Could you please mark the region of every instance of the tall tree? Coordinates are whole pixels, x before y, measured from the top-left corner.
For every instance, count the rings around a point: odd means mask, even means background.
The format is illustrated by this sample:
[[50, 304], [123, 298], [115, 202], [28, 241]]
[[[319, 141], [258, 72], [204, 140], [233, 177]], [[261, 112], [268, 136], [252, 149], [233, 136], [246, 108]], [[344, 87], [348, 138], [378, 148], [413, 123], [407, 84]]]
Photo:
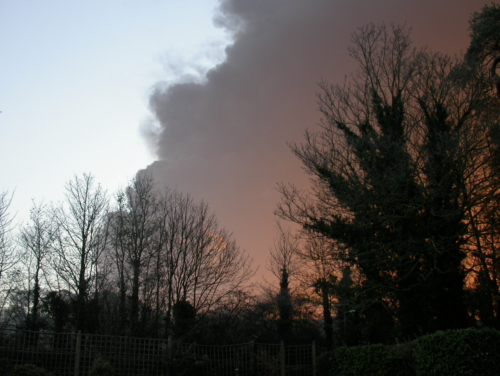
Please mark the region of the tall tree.
[[57, 274], [76, 295], [76, 329], [84, 331], [93, 329], [87, 326], [88, 322], [87, 305], [92, 286], [96, 284], [100, 259], [106, 246], [107, 236], [107, 227], [108, 199], [106, 193], [90, 174], [85, 174], [81, 177], [76, 176], [66, 184], [66, 203], [54, 208], [54, 216], [59, 230], [56, 247], [57, 257]]
[[497, 67], [500, 62], [500, 6], [496, 4], [483, 6], [481, 11], [473, 14], [470, 20], [471, 42], [466, 55], [466, 61], [471, 69], [489, 77], [495, 87], [497, 100], [493, 103], [497, 108], [491, 110], [489, 118], [485, 117], [482, 121], [490, 124], [488, 142], [488, 157], [483, 159], [483, 166], [482, 173], [476, 175], [476, 185], [483, 187], [482, 192], [470, 198], [474, 203], [467, 212], [470, 231], [471, 256], [473, 256], [468, 265], [471, 272], [470, 279], [474, 281], [476, 290], [473, 296], [473, 314], [486, 324], [492, 326], [500, 327], [500, 235], [499, 228], [500, 218], [499, 214], [500, 204], [500, 129], [498, 117], [500, 102], [500, 78], [497, 72]]
[[13, 240], [12, 233], [13, 228], [12, 223], [13, 219], [9, 212], [9, 208], [13, 197], [7, 192], [0, 192], [0, 326], [7, 325], [11, 317], [7, 312], [7, 306], [12, 293], [15, 289], [17, 280], [16, 265], [19, 259], [19, 256], [16, 251]]
[[197, 313], [203, 315], [223, 303], [226, 298], [244, 288], [247, 281], [253, 274], [251, 267], [251, 261], [237, 245], [231, 234], [225, 229], [220, 227], [216, 216], [210, 212], [208, 205], [204, 202], [196, 203], [189, 195], [185, 195], [175, 192], [167, 192], [162, 199], [162, 231], [163, 247], [167, 304], [167, 324], [171, 317], [173, 304], [184, 300], [189, 301]]
[[33, 203], [33, 207], [30, 211], [30, 223], [21, 228], [19, 235], [19, 242], [24, 251], [25, 259], [27, 262], [29, 281], [33, 283], [32, 288], [32, 303], [29, 312], [27, 327], [31, 330], [39, 330], [39, 312], [41, 301], [41, 278], [48, 275], [47, 265], [52, 253], [54, 244], [57, 237], [57, 223], [52, 221], [45, 205]]
[[123, 263], [127, 264], [128, 268], [131, 272], [130, 320], [132, 335], [138, 335], [141, 329], [139, 325], [140, 290], [144, 275], [144, 269], [150, 261], [154, 238], [159, 229], [157, 215], [158, 215], [157, 196], [153, 179], [148, 176], [137, 176], [126, 190], [118, 194], [118, 208], [114, 220], [117, 225], [115, 236], [116, 242], [120, 244], [119, 254], [115, 261], [121, 260], [122, 264], [118, 264], [120, 275], [120, 294], [123, 301], [125, 294], [124, 267]]
[[[491, 110], [487, 97], [488, 85], [482, 76], [463, 68], [460, 61], [413, 48], [406, 28], [369, 25], [354, 34], [350, 54], [359, 64], [359, 70], [343, 85], [321, 84], [320, 107], [324, 120], [318, 133], [307, 132], [304, 145], [293, 145], [292, 149], [313, 179], [313, 195], [307, 195], [290, 186], [281, 185], [282, 201], [277, 211], [281, 217], [299, 223], [308, 231], [333, 239], [346, 250], [338, 255], [361, 274], [357, 308], [369, 329], [369, 323], [393, 321], [394, 329], [406, 335], [466, 325], [468, 315], [466, 310], [464, 288], [466, 250], [464, 246], [467, 234], [466, 211], [471, 204], [469, 197], [478, 188], [471, 182], [480, 169], [489, 127], [481, 119]], [[380, 333], [366, 331], [369, 341], [384, 341]]]
[[279, 279], [279, 291], [276, 300], [279, 316], [277, 324], [279, 337], [283, 340], [291, 336], [293, 307], [290, 286], [290, 281], [291, 277], [295, 277], [299, 269], [298, 257], [299, 239], [293, 235], [289, 228], [283, 228], [278, 221], [276, 227], [278, 234], [278, 238], [274, 240], [274, 244], [269, 253], [269, 270]]
[[[312, 236], [306, 232], [306, 240], [303, 247], [299, 248], [297, 254], [300, 260], [304, 265], [302, 272], [299, 278], [304, 285], [310, 288], [313, 287], [316, 294], [320, 299], [318, 303], [322, 308], [324, 329], [327, 349], [332, 349], [333, 345], [333, 333], [334, 327], [332, 314], [333, 302], [335, 298], [336, 315], [340, 317], [346, 312], [350, 310], [349, 304], [345, 305], [344, 302], [346, 300], [338, 287], [343, 271], [348, 269], [349, 265], [342, 261], [337, 255], [337, 245], [328, 238], [320, 236]], [[344, 285], [348, 280], [343, 278]]]
[[191, 307], [198, 316], [206, 314], [244, 287], [245, 283], [251, 275], [250, 261], [238, 247], [230, 234], [219, 226], [215, 215], [210, 212], [207, 204], [194, 202], [191, 197], [166, 188], [161, 192], [151, 177], [138, 175], [127, 189], [117, 195], [118, 206], [110, 216], [111, 220], [113, 254], [119, 291], [120, 329], [136, 335], [158, 334], [162, 317], [165, 321], [165, 335], [172, 334], [175, 307]]
[[496, 94], [500, 99], [500, 77], [496, 71], [497, 67], [500, 62], [500, 5], [492, 3], [491, 5], [485, 5], [480, 12], [474, 12], [470, 20], [471, 42], [467, 52], [467, 59], [474, 64], [478, 64], [486, 66], [491, 78], [493, 79], [496, 89]]

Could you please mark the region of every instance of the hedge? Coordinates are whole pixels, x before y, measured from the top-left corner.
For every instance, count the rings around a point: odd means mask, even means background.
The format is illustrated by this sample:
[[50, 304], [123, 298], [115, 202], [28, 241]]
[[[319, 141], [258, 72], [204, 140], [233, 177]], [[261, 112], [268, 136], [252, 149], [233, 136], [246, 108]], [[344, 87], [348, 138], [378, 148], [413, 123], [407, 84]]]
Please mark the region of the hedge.
[[368, 345], [352, 347], [339, 347], [332, 358], [333, 364], [332, 375], [339, 376], [354, 376], [361, 375], [386, 376], [413, 375], [413, 364], [410, 347], [405, 345], [393, 346], [377, 345]]
[[423, 336], [405, 345], [388, 346], [384, 345], [368, 345], [352, 347], [340, 347], [331, 356], [331, 376], [338, 376], [439, 376], [495, 376], [500, 374], [500, 332], [493, 329], [482, 329], [471, 328], [467, 329], [442, 331]]
[[462, 330], [451, 330], [443, 332], [439, 332], [421, 337], [413, 341], [413, 352], [417, 375], [425, 375], [454, 376], [458, 375], [469, 376], [467, 375], [495, 376], [500, 374], [500, 332], [493, 329], [478, 329], [471, 328]]
[[42, 368], [34, 366], [35, 365], [30, 364], [26, 364], [24, 365], [18, 365], [14, 366], [12, 374], [12, 376], [53, 376], [53, 374]]

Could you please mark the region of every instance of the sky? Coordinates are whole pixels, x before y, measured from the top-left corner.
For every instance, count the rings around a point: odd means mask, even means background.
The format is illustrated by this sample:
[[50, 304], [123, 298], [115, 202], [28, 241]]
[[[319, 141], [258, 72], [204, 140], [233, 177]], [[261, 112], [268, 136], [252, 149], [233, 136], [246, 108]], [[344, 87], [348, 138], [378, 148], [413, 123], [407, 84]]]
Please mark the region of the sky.
[[140, 169], [152, 174], [157, 181], [207, 202], [219, 219], [220, 225], [228, 229], [260, 268], [256, 276], [270, 278], [266, 268], [267, 255], [275, 234], [273, 213], [280, 198], [276, 188], [278, 182], [293, 183], [304, 189], [308, 187], [307, 177], [286, 143], [301, 143], [306, 128], [314, 130], [320, 120], [316, 100], [319, 80], [341, 83], [356, 67], [347, 51], [353, 31], [368, 23], [405, 24], [411, 28], [415, 46], [457, 55], [465, 52], [468, 44], [468, 22], [471, 12], [480, 10], [487, 1], [467, 0], [227, 0], [220, 1], [196, 0], [110, 0], [102, 1], [0, 0], [0, 170], [0, 191], [15, 191], [12, 207], [19, 221], [26, 219], [33, 199], [54, 202], [63, 199], [64, 184], [75, 175], [91, 172], [110, 194], [123, 187]]
[[73, 1], [63, 0], [0, 0], [0, 123], [0, 191], [15, 191], [11, 209], [21, 221], [28, 217], [32, 199], [48, 202], [63, 200], [64, 184], [76, 174], [92, 173], [110, 195], [134, 177], [137, 171], [156, 160], [141, 134], [142, 125], [150, 122], [151, 115], [148, 109], [148, 99], [151, 88], [158, 80], [178, 82], [185, 75], [198, 76], [224, 59], [224, 48], [229, 41], [228, 33], [212, 24], [217, 2], [204, 0], [140, 0]]

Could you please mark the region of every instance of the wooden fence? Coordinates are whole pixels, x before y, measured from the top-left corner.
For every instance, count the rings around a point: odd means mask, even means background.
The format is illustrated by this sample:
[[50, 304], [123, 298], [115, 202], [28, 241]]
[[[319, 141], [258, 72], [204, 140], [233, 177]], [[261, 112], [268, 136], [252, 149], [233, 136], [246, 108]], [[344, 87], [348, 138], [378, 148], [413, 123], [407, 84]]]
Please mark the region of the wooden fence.
[[114, 369], [116, 376], [227, 376], [316, 376], [316, 358], [314, 342], [307, 345], [264, 344], [252, 342], [234, 345], [214, 346], [168, 340], [110, 336], [76, 333], [55, 333], [12, 330], [1, 330], [0, 335], [0, 375], [4, 369], [21, 364], [32, 364], [49, 370], [56, 376], [87, 376], [95, 360], [100, 358], [109, 362]]

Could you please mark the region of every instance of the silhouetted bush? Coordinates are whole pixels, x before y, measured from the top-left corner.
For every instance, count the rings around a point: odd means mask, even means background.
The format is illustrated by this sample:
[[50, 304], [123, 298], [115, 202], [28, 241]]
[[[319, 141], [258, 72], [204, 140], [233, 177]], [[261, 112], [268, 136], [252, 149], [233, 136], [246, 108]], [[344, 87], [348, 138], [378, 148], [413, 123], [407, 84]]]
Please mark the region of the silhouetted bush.
[[499, 375], [500, 355], [500, 332], [493, 329], [482, 329], [468, 328], [470, 329], [441, 331], [433, 334], [424, 336], [413, 341], [413, 352], [415, 360], [415, 366], [418, 375], [460, 376], [475, 375], [488, 376]]
[[[488, 376], [498, 375], [498, 366], [500, 362], [500, 332], [494, 329], [482, 329], [471, 328], [467, 329], [442, 331], [421, 337], [406, 345], [386, 346], [381, 344], [350, 347], [340, 347], [334, 352], [330, 362], [332, 375], [339, 376], [411, 376], [415, 375], [436, 376], [471, 376], [475, 375]], [[323, 360], [318, 360], [318, 368]]]
[[17, 365], [13, 367], [12, 376], [53, 376], [53, 374], [42, 368], [34, 366], [35, 365], [30, 364], [27, 364], [23, 365]]
[[327, 351], [319, 355], [316, 359], [316, 364], [317, 376], [330, 376], [330, 371], [332, 366], [332, 362], [331, 358], [333, 357], [333, 352], [329, 351]]
[[350, 347], [341, 347], [336, 350], [332, 359], [332, 374], [336, 376], [356, 376], [360, 375], [367, 376], [406, 376], [414, 375], [411, 348], [405, 345], [391, 346], [377, 344], [373, 345], [369, 345]]
[[101, 358], [97, 358], [93, 363], [91, 368], [89, 372], [89, 376], [114, 376], [115, 372], [113, 368], [109, 362]]

